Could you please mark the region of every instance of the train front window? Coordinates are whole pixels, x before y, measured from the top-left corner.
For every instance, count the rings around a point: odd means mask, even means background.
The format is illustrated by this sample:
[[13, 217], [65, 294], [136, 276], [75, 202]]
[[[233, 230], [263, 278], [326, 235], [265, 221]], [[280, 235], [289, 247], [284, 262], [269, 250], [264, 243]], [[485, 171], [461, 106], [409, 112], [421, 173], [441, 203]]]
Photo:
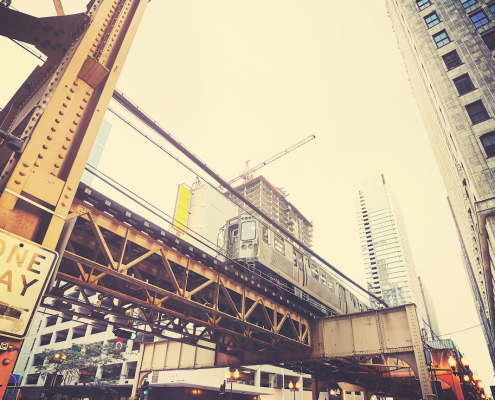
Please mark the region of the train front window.
[[243, 222], [241, 226], [241, 240], [245, 241], [248, 240], [252, 240], [256, 238], [256, 221], [252, 220], [252, 221]]
[[225, 243], [225, 231], [223, 228], [218, 234], [217, 241], [217, 245], [219, 248], [223, 248]]

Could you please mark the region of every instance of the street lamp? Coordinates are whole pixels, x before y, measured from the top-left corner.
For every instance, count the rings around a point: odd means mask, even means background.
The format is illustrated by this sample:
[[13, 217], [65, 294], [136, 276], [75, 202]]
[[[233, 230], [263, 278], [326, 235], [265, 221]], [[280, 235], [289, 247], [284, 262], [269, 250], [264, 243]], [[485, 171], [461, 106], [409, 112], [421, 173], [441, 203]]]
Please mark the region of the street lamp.
[[294, 385], [291, 380], [289, 383], [289, 390], [293, 392], [294, 394], [294, 400], [295, 400], [295, 395], [296, 391], [299, 391], [300, 387], [300, 383], [298, 380], [295, 385]]
[[469, 367], [469, 361], [467, 357], [465, 356], [463, 356], [461, 360], [462, 365], [467, 368]]
[[452, 370], [453, 371], [455, 372], [455, 367], [456, 369], [457, 363], [456, 361], [451, 355], [448, 360], [448, 363]]
[[231, 372], [229, 368], [226, 373], [226, 380], [231, 383], [231, 389], [230, 400], [232, 400], [232, 386], [233, 382], [238, 380], [239, 378], [239, 373], [238, 369], [236, 369], [233, 375], [233, 377]]

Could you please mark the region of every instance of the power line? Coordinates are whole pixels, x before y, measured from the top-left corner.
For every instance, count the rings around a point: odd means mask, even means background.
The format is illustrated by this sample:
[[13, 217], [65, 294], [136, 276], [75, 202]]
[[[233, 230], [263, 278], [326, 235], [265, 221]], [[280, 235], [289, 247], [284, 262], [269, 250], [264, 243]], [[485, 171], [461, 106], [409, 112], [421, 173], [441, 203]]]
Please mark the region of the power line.
[[482, 323], [478, 324], [474, 326], [460, 330], [445, 334], [439, 335], [442, 336], [446, 336], [458, 333], [475, 328], [480, 326], [483, 324], [480, 324]]
[[184, 146], [168, 132], [157, 124], [153, 119], [128, 98], [121, 91], [114, 91], [112, 98], [122, 105], [126, 110], [130, 112], [142, 122], [148, 126], [182, 153], [232, 194], [271, 224], [287, 237], [289, 238], [303, 249], [341, 277], [388, 308], [388, 304], [382, 299], [379, 298], [337, 269], [298, 239], [291, 234], [259, 208], [229, 185], [223, 178], [209, 167]]
[[[147, 201], [141, 198], [141, 197], [106, 175], [92, 166], [88, 164], [85, 169], [107, 184], [115, 189], [144, 208], [172, 226], [173, 225], [171, 221], [165, 218], [130, 196], [129, 194], [124, 192], [125, 190], [143, 202], [170, 218], [174, 219], [166, 213]], [[187, 230], [198, 236], [198, 237], [191, 236], [200, 243], [216, 253], [221, 255], [234, 264], [246, 270], [246, 266], [241, 264], [235, 260], [230, 258], [225, 254], [218, 250], [218, 247], [209, 240], [200, 234], [189, 228]], [[285, 286], [274, 283], [268, 275], [261, 271], [250, 271], [248, 272], [253, 273], [268, 282], [275, 285], [280, 289], [290, 294], [294, 294]], [[314, 306], [318, 305], [321, 309], [322, 303], [307, 298], [302, 300], [304, 300]], [[217, 249], [215, 249], [198, 238], [204, 239], [213, 244]], [[334, 310], [323, 305], [326, 310], [333, 312]]]
[[[131, 122], [125, 118], [115, 110], [109, 107], [107, 109], [134, 130], [157, 147], [163, 151], [190, 171], [197, 176], [215, 190], [221, 194], [224, 195], [218, 188], [218, 187], [210, 182], [177, 157], [164, 147], [155, 140], [145, 133]], [[331, 270], [326, 272], [332, 273], [332, 276], [338, 280], [340, 285], [344, 287], [355, 295], [361, 297], [363, 296], [357, 293], [346, 284], [342, 281]], [[235, 203], [231, 198], [226, 196], [230, 201], [249, 215], [254, 216], [254, 214], [247, 210], [243, 207]], [[356, 284], [360, 288], [369, 294], [370, 293]], [[355, 283], [353, 281], [348, 278], [351, 283]], [[268, 228], [273, 231], [269, 226]]]
[[[331, 270], [332, 274], [338, 275], [348, 281], [359, 289], [387, 307], [389, 307], [384, 301], [365, 289], [360, 285], [348, 277], [323, 259], [297, 239], [283, 229], [268, 217], [232, 188], [217, 174], [210, 170], [205, 163], [200, 160], [188, 150], [176, 139], [162, 128], [141, 109], [139, 111], [148, 118], [151, 123], [159, 127], [167, 135], [166, 139], [174, 145], [174, 142], [182, 147], [181, 152], [203, 169], [211, 176], [224, 187], [241, 200], [248, 205], [260, 215], [275, 226], [282, 233], [290, 238], [298, 244], [305, 250], [319, 260]], [[217, 190], [217, 188], [168, 151], [147, 135], [142, 132], [136, 127], [122, 117], [114, 110], [108, 107], [109, 110], [155, 145], [164, 151], [185, 167], [198, 176], [212, 187]], [[121, 92], [117, 90], [112, 97], [125, 107], [121, 100], [128, 102], [137, 108], [140, 108], [133, 103]], [[12, 39], [17, 44], [30, 53], [41, 60], [45, 61], [42, 57], [23, 45]], [[357, 295], [352, 289], [339, 280], [339, 283], [351, 292]], [[156, 129], [146, 121], [142, 121], [152, 129], [156, 131]], [[236, 204], [233, 200], [229, 198], [236, 205], [250, 215], [248, 211]], [[114, 96], [116, 92], [120, 96]]]

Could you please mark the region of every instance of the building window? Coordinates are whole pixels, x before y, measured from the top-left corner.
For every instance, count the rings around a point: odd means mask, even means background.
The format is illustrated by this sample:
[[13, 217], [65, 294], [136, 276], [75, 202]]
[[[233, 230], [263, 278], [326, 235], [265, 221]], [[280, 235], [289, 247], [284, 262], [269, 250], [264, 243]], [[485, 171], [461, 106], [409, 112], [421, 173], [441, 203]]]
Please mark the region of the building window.
[[429, 29], [436, 25], [440, 23], [440, 21], [435, 11], [424, 18], [425, 22]]
[[40, 342], [39, 346], [43, 346], [48, 344], [52, 341], [51, 340], [53, 333], [48, 333], [50, 334], [41, 335], [40, 338]]
[[33, 384], [31, 385], [37, 384], [37, 382], [39, 378], [40, 374], [29, 374], [27, 377], [26, 384]]
[[447, 70], [450, 70], [462, 65], [462, 61], [460, 59], [456, 50], [452, 51], [453, 52], [448, 53], [442, 57], [447, 68]]
[[495, 5], [491, 5], [489, 8], [489, 10], [493, 13], [491, 14], [495, 15]]
[[486, 15], [483, 11], [481, 11], [469, 17], [477, 28], [488, 23], [488, 19]]
[[443, 31], [442, 31], [433, 36], [433, 38], [438, 48], [442, 47], [447, 44], [450, 43], [450, 39], [447, 34], [445, 30]]
[[474, 4], [475, 4], [476, 1], [474, 0], [460, 0], [460, 1], [464, 8], [466, 8]]
[[489, 50], [491, 51], [495, 50], [495, 31], [494, 31], [482, 36], [482, 38]]
[[490, 132], [480, 137], [480, 140], [483, 146], [485, 151], [488, 158], [495, 156], [495, 132]]
[[476, 89], [475, 88], [468, 74], [465, 74], [453, 80], [453, 81], [457, 89], [460, 96], [472, 91]]
[[426, 9], [427, 7], [431, 6], [431, 4], [430, 0], [416, 0], [417, 5], [420, 11]]
[[466, 106], [466, 109], [473, 124], [476, 124], [486, 120], [490, 118], [488, 113], [485, 108], [481, 100], [480, 100]]
[[46, 327], [49, 327], [55, 325], [57, 322], [58, 316], [49, 316], [51, 317], [47, 317], [46, 322]]

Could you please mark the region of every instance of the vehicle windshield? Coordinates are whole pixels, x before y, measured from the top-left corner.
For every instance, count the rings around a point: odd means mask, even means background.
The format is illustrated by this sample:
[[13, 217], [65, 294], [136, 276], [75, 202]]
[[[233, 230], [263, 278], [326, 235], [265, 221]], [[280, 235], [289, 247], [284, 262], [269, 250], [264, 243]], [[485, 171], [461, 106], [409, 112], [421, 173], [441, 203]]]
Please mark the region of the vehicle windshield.
[[256, 238], [256, 221], [248, 221], [242, 223], [241, 234], [241, 240], [252, 240]]

